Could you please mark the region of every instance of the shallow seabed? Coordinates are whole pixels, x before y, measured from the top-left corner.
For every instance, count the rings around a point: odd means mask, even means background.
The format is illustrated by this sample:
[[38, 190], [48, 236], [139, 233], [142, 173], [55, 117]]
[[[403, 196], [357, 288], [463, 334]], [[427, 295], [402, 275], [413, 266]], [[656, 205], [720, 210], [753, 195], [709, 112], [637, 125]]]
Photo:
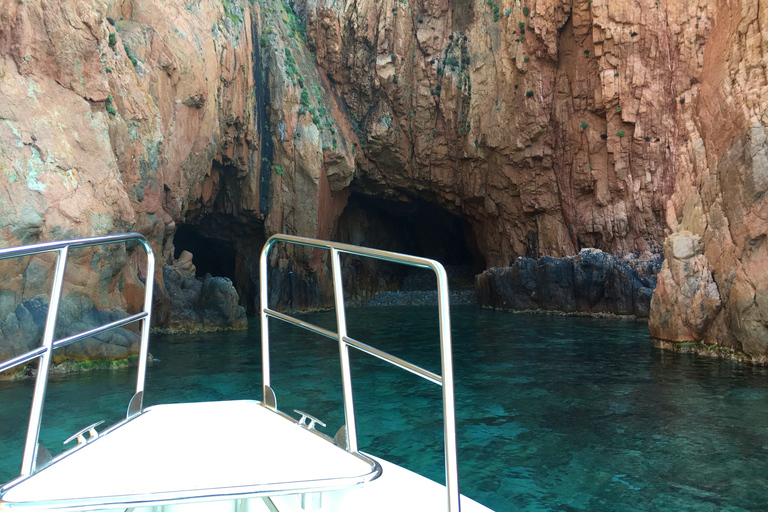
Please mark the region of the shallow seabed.
[[[646, 326], [630, 321], [507, 313], [468, 307], [453, 307], [454, 349], [462, 492], [498, 511], [711, 511], [764, 510], [768, 486], [768, 371], [764, 368], [696, 356], [666, 353], [651, 347]], [[440, 389], [436, 386], [363, 354], [353, 352], [353, 377], [361, 448], [438, 480], [443, 480]], [[147, 402], [261, 398], [258, 322], [252, 322], [248, 332], [154, 337], [150, 349], [157, 361], [150, 367], [147, 382]], [[329, 436], [343, 423], [337, 350], [333, 341], [272, 322], [272, 381], [281, 411], [305, 410], [326, 422]], [[96, 371], [52, 379], [41, 441], [54, 452], [60, 451], [63, 439], [97, 419], [119, 420], [131, 396], [136, 369]], [[348, 311], [351, 337], [371, 343], [439, 373], [435, 307], [358, 308]], [[2, 382], [0, 388], [0, 480], [7, 480], [17, 473], [32, 388], [32, 382]], [[301, 317], [334, 328], [334, 313], [320, 313]], [[222, 417], [222, 435], [226, 435], [226, 419]]]

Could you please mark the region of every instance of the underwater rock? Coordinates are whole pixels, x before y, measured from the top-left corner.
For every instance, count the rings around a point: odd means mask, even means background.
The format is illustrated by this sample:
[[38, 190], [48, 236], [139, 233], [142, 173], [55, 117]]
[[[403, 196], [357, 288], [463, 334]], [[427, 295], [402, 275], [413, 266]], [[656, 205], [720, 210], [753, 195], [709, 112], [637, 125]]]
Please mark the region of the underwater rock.
[[647, 318], [650, 307], [651, 296], [656, 285], [655, 275], [660, 267], [660, 260], [625, 260], [596, 249], [582, 249], [578, 255], [572, 257], [558, 258], [545, 257], [538, 260], [519, 257], [510, 267], [492, 268], [476, 276], [476, 288], [479, 306], [503, 309], [557, 311], [567, 313], [575, 313], [629, 315], [639, 318]]

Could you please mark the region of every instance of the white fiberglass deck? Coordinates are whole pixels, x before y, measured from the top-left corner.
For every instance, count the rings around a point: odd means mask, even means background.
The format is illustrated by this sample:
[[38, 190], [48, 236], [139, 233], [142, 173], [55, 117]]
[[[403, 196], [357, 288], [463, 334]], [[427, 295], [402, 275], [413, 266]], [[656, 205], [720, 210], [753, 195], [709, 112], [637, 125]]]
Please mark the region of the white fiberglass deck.
[[[382, 467], [382, 476], [368, 483], [346, 490], [323, 493], [322, 506], [312, 512], [444, 512], [446, 508], [445, 486], [382, 459], [374, 458]], [[271, 498], [279, 512], [304, 512], [301, 508], [301, 497], [297, 495], [285, 495]], [[465, 496], [460, 495], [461, 512], [494, 512], [483, 505]]]
[[376, 478], [380, 469], [341, 449], [303, 427], [267, 409], [255, 401], [228, 401], [155, 406], [147, 409], [140, 416], [99, 438], [8, 490], [3, 496], [0, 509], [32, 506], [36, 509], [71, 508], [80, 504], [96, 508], [190, 498], [237, 497], [280, 494], [292, 490], [326, 490], [342, 488]]

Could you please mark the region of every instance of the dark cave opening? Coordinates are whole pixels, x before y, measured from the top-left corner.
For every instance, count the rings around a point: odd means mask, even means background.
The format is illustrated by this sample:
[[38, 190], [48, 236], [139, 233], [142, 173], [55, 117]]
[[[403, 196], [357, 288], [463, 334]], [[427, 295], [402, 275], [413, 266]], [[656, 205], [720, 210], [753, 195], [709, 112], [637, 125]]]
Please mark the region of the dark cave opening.
[[[452, 282], [451, 287], [473, 287], [474, 275], [484, 270], [486, 263], [477, 246], [474, 234], [468, 221], [424, 200], [413, 200], [408, 202], [387, 200], [353, 193], [338, 222], [337, 239], [343, 242], [383, 249], [434, 259], [443, 264], [447, 269]], [[410, 272], [406, 269], [397, 271], [401, 279]]]
[[207, 274], [214, 276], [226, 277], [236, 284], [236, 269], [237, 253], [234, 246], [228, 241], [209, 238], [201, 234], [193, 225], [178, 225], [174, 237], [174, 258], [178, 258], [184, 250], [189, 251], [193, 256], [193, 263], [196, 268], [196, 277], [203, 277]]
[[[476, 244], [474, 234], [468, 221], [424, 200], [394, 201], [354, 193], [336, 223], [333, 237], [336, 241], [430, 258], [440, 262], [447, 268], [451, 290], [474, 288], [474, 276], [485, 269], [485, 261]], [[258, 309], [258, 260], [264, 241], [262, 221], [246, 222], [220, 211], [213, 211], [178, 226], [174, 235], [174, 257], [178, 258], [184, 250], [191, 252], [197, 277], [208, 275], [230, 278], [238, 292], [240, 305], [252, 316]], [[345, 295], [364, 301], [383, 290], [434, 290], [434, 275], [429, 271], [370, 259], [349, 256], [343, 259], [345, 282]], [[324, 287], [309, 280], [306, 289], [293, 281], [302, 272], [294, 273], [287, 267], [286, 282], [281, 285], [275, 280], [281, 300], [288, 309], [325, 306]]]
[[201, 224], [180, 224], [174, 235], [174, 258], [178, 258], [185, 249], [193, 255], [192, 262], [195, 266], [196, 276], [203, 277], [208, 273], [215, 277], [225, 277], [230, 279], [238, 293], [239, 305], [245, 307], [248, 315], [256, 314], [258, 297], [258, 264], [261, 247], [264, 245], [263, 226], [259, 221], [249, 224], [236, 223], [229, 217], [214, 214], [202, 218]]

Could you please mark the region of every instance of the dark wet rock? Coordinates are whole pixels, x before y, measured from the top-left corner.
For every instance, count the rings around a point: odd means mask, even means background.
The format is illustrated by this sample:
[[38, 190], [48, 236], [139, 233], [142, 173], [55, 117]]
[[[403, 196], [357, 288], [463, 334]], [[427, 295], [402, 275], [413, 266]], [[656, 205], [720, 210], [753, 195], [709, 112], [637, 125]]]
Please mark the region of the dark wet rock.
[[[0, 360], [5, 360], [33, 349], [41, 345], [49, 304], [48, 297], [40, 295], [22, 302], [9, 311], [9, 296], [4, 296], [0, 301], [0, 314], [5, 313], [0, 320], [0, 331], [4, 340], [0, 355]], [[54, 340], [62, 339], [80, 332], [84, 332], [126, 317], [127, 313], [121, 309], [107, 310], [97, 309], [92, 299], [74, 291], [61, 298]], [[95, 335], [54, 351], [54, 363], [59, 359], [74, 356], [81, 360], [108, 358], [122, 358], [138, 353], [140, 346], [140, 335], [130, 329], [121, 327]]]
[[[428, 306], [437, 305], [438, 301], [437, 291], [382, 291], [377, 293], [369, 300], [360, 304], [361, 307], [400, 306]], [[472, 305], [476, 304], [476, 295], [474, 290], [460, 289], [462, 290], [450, 290], [449, 295], [450, 305], [454, 306], [461, 305]]]
[[[281, 311], [302, 311], [314, 309], [320, 309], [332, 306], [332, 295], [324, 294], [323, 288], [317, 275], [305, 266], [296, 265], [294, 261], [283, 258], [277, 260], [276, 265], [268, 269], [268, 306]], [[326, 286], [326, 291], [331, 287]]]
[[538, 271], [533, 275], [537, 285], [537, 294], [536, 301], [542, 304], [558, 304], [557, 309], [568, 312], [577, 310], [574, 274], [574, 268], [569, 260], [549, 257], [544, 257], [538, 260]]
[[42, 323], [39, 319], [39, 310], [42, 303], [47, 310], [47, 304], [40, 296], [20, 304], [6, 304], [5, 299], [1, 300], [0, 310], [3, 314], [0, 320], [0, 332], [4, 341], [0, 349], [0, 360], [5, 360], [33, 349], [40, 344], [46, 315], [43, 312]]
[[161, 319], [160, 325], [168, 326], [158, 330], [172, 332], [208, 331], [226, 329], [245, 329], [247, 325], [246, 312], [244, 307], [238, 305], [239, 298], [236, 290], [230, 279], [223, 277], [215, 277], [208, 274], [203, 278], [195, 277], [195, 267], [190, 264], [163, 267], [163, 275], [165, 286], [164, 311], [168, 317]]
[[238, 305], [238, 295], [231, 280], [224, 277], [214, 277], [207, 275], [202, 284], [200, 295], [200, 309], [205, 329], [216, 328], [246, 328], [246, 309]]
[[520, 258], [510, 267], [492, 268], [476, 276], [476, 289], [479, 305], [502, 309], [558, 311], [568, 313], [577, 313], [631, 315], [640, 318], [648, 318], [651, 298], [661, 263], [661, 259], [649, 260], [623, 259], [595, 249], [583, 249], [577, 256], [562, 258], [545, 257], [540, 259]]
[[[127, 313], [121, 309], [109, 310], [101, 310], [96, 307], [93, 299], [80, 293], [70, 293], [61, 300], [55, 338], [60, 339], [116, 321], [126, 317]], [[90, 359], [95, 359], [107, 357], [124, 357], [130, 354], [138, 353], [140, 346], [140, 337], [138, 333], [138, 323], [130, 328], [119, 328], [98, 334], [58, 350], [55, 355], [80, 355]], [[45, 322], [44, 316], [40, 319], [42, 328]]]

